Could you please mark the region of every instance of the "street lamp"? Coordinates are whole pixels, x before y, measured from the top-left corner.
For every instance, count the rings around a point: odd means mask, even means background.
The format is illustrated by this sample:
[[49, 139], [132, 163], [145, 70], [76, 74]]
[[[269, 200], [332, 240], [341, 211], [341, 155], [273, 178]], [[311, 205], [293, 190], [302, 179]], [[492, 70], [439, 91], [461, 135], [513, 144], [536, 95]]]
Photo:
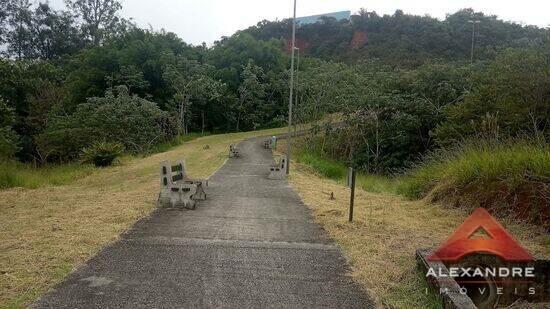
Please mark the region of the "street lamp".
[[474, 54], [475, 36], [475, 25], [481, 22], [482, 21], [476, 20], [470, 20], [467, 22], [472, 24], [472, 35], [471, 52], [471, 62], [473, 65], [474, 58]]
[[[294, 124], [293, 123], [294, 129], [294, 134], [296, 137], [297, 126], [297, 122], [301, 120], [300, 119], [298, 112], [297, 114], [298, 109], [298, 105], [299, 101], [298, 96], [298, 89], [295, 89], [294, 94], [295, 92], [295, 97], [293, 103], [294, 103], [293, 110], [295, 111]], [[295, 77], [295, 81], [294, 83], [295, 85], [299, 83], [300, 62], [300, 48], [296, 47], [295, 48], [295, 49], [297, 53], [297, 61]]]
[[296, 0], [294, 0], [293, 16], [292, 31], [292, 39], [291, 60], [290, 83], [289, 103], [288, 124], [287, 151], [287, 168], [286, 173], [289, 174], [290, 172], [291, 150], [292, 136], [292, 111], [294, 84], [294, 61], [295, 51], [296, 45], [295, 47], [296, 21]]

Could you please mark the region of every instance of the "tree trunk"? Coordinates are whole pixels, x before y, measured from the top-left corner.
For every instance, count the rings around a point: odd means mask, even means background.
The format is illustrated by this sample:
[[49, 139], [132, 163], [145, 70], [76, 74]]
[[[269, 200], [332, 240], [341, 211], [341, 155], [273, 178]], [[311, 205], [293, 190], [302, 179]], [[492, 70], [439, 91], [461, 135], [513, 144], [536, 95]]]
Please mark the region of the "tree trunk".
[[202, 126], [202, 130], [201, 135], [204, 135], [205, 123], [205, 114], [204, 110], [201, 110]]
[[185, 128], [184, 109], [184, 103], [185, 102], [181, 101], [179, 107], [179, 131], [180, 135], [186, 134], [185, 133]]

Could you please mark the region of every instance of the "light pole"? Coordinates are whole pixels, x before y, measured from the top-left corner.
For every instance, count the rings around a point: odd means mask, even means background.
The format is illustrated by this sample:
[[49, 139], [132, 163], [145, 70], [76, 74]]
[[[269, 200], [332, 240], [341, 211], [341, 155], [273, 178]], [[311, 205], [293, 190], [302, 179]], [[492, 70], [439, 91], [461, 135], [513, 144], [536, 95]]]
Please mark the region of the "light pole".
[[[294, 135], [296, 135], [297, 127], [297, 122], [300, 121], [300, 116], [298, 112], [298, 101], [299, 103], [298, 94], [298, 89], [295, 89], [294, 107], [293, 110], [294, 110], [296, 115], [294, 121]], [[295, 85], [299, 83], [300, 61], [300, 48], [296, 47], [295, 46], [295, 50], [297, 51], [297, 60], [295, 80], [294, 85], [295, 83]]]
[[292, 37], [291, 60], [290, 83], [289, 105], [288, 124], [287, 150], [287, 168], [286, 173], [289, 174], [290, 172], [291, 150], [292, 136], [291, 137], [292, 129], [292, 113], [294, 82], [294, 62], [295, 50], [296, 18], [296, 0], [294, 0], [293, 16], [292, 29]]
[[474, 59], [474, 55], [475, 37], [475, 24], [477, 24], [481, 22], [478, 20], [470, 20], [467, 22], [472, 24], [472, 36], [471, 53], [471, 64], [473, 64]]

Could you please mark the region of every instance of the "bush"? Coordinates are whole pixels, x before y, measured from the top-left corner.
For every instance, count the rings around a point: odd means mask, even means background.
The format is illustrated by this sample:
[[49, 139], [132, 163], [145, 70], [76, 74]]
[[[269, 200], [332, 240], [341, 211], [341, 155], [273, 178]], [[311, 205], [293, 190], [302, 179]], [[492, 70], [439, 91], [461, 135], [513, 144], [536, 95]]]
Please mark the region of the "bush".
[[104, 167], [111, 166], [116, 159], [122, 154], [124, 148], [121, 144], [117, 143], [108, 142], [102, 141], [104, 142], [96, 142], [89, 147], [83, 149], [82, 154], [82, 163], [89, 163], [93, 164], [97, 167]]
[[72, 115], [53, 117], [47, 127], [44, 133], [39, 136], [38, 141], [39, 149], [45, 156], [61, 160], [69, 160], [77, 158], [81, 153], [82, 149], [91, 146], [94, 142], [105, 141], [112, 141], [123, 145], [126, 150], [133, 153], [143, 153], [148, 151], [156, 145], [171, 139], [176, 134], [175, 123], [170, 120], [168, 113], [160, 110], [156, 104], [135, 96], [129, 95], [125, 87], [119, 87], [116, 92], [108, 91], [105, 97], [96, 97], [88, 99], [88, 103], [80, 104]]
[[550, 227], [550, 146], [545, 142], [522, 141], [518, 140], [496, 141], [472, 141], [455, 150], [440, 151], [427, 156], [425, 162], [411, 170], [403, 179], [398, 188], [398, 192], [410, 198], [417, 198], [428, 197], [434, 200], [443, 200], [451, 202], [458, 206], [465, 206], [473, 208], [482, 207], [493, 209], [498, 213], [506, 215], [512, 214]]

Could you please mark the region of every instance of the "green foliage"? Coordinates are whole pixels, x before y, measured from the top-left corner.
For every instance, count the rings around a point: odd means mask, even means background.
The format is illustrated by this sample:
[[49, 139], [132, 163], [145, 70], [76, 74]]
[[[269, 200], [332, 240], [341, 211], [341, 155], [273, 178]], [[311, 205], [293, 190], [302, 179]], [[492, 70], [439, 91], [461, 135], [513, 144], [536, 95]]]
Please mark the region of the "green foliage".
[[399, 186], [398, 192], [410, 198], [421, 198], [429, 195], [434, 199], [444, 199], [454, 201], [458, 204], [468, 207], [482, 207], [498, 209], [499, 213], [506, 214], [515, 211], [528, 217], [536, 222], [543, 223], [548, 221], [544, 214], [544, 208], [548, 205], [550, 170], [550, 146], [545, 142], [541, 142], [521, 140], [478, 140], [468, 142], [455, 149], [440, 150], [427, 156], [424, 161], [408, 172]]
[[266, 87], [264, 83], [265, 77], [262, 69], [254, 64], [251, 59], [244, 68], [241, 74], [242, 82], [238, 89], [239, 99], [238, 104], [236, 107], [236, 131], [243, 129], [255, 129], [260, 126], [263, 121], [261, 108], [266, 98]]
[[[484, 60], [492, 59], [496, 53], [504, 47], [524, 47], [540, 45], [543, 40], [549, 33], [548, 29], [526, 26], [501, 20], [495, 16], [487, 15], [467, 8], [448, 15], [444, 21], [431, 17], [405, 14], [399, 9], [393, 15], [381, 15], [361, 9], [358, 14], [351, 17], [351, 21], [337, 21], [331, 17], [314, 24], [302, 25], [297, 29], [297, 41], [302, 53], [323, 59], [353, 62], [363, 59], [380, 59], [383, 63], [405, 67], [415, 67], [422, 64], [428, 60], [439, 59], [447, 61], [468, 61], [470, 57], [470, 50], [472, 34], [472, 26], [468, 21], [473, 19], [481, 22], [476, 25], [476, 40], [475, 59]], [[262, 40], [288, 38], [291, 31], [291, 20], [283, 20], [274, 22], [264, 21], [241, 32]]]
[[100, 142], [95, 142], [90, 146], [83, 149], [81, 157], [83, 163], [92, 164], [98, 167], [104, 167], [111, 166], [115, 161], [123, 152], [124, 148], [121, 144], [109, 142], [102, 141]]
[[53, 10], [48, 3], [39, 3], [33, 11], [31, 3], [27, 0], [7, 0], [5, 10], [7, 21], [5, 27], [1, 30], [7, 30], [5, 34], [5, 40], [7, 43], [7, 54], [13, 56], [18, 59], [32, 59], [36, 58], [47, 59], [57, 59], [66, 54], [74, 53], [83, 46], [72, 14], [68, 12]]
[[326, 151], [332, 158], [348, 161], [352, 157], [354, 165], [368, 172], [377, 174], [395, 171], [414, 162], [421, 154], [434, 147], [432, 132], [438, 124], [445, 120], [444, 108], [459, 101], [466, 90], [466, 85], [469, 75], [464, 68], [451, 64], [426, 64], [416, 70], [402, 70], [398, 71], [372, 63], [365, 62], [354, 65], [337, 64], [318, 61], [315, 68], [300, 75], [300, 86], [298, 90], [298, 109], [296, 113], [301, 121], [309, 121], [320, 118], [324, 113], [344, 112], [342, 126], [335, 128], [326, 128], [324, 140]]
[[87, 40], [96, 45], [102, 42], [107, 37], [115, 32], [120, 20], [116, 13], [122, 9], [121, 1], [115, 0], [67, 0], [66, 5], [71, 9], [73, 14], [81, 20], [81, 31]]
[[346, 169], [344, 165], [334, 160], [327, 159], [313, 153], [305, 152], [300, 152], [297, 157], [299, 162], [310, 166], [318, 172], [323, 176], [332, 179], [337, 180], [341, 180], [346, 174]]
[[33, 189], [45, 186], [55, 186], [68, 184], [90, 174], [93, 170], [92, 165], [82, 165], [77, 163], [60, 165], [49, 165], [37, 168], [29, 164], [25, 164], [18, 162], [13, 162], [8, 161], [4, 162], [0, 162], [0, 188], [3, 189], [15, 187], [20, 187]]
[[[2, 2], [0, 43], [5, 41], [9, 59], [0, 59], [0, 94], [15, 112], [14, 122], [2, 128], [4, 156], [42, 163], [76, 160], [82, 149], [98, 141], [118, 142], [133, 153], [150, 153], [157, 145], [166, 144], [178, 133], [239, 131], [279, 126], [287, 119], [289, 61], [284, 40], [290, 32], [290, 21], [262, 23], [216, 42], [213, 47], [188, 45], [173, 33], [148, 31], [129, 24], [117, 15], [122, 5], [116, 0], [73, 0], [68, 2], [67, 11], [53, 9], [47, 4], [33, 4], [27, 0]], [[445, 147], [469, 136], [513, 136], [526, 132], [537, 135], [547, 135], [548, 119], [548, 62], [547, 30], [509, 23], [469, 10], [462, 10], [441, 21], [432, 18], [407, 15], [400, 11], [384, 16], [362, 10], [348, 22], [326, 18], [316, 24], [298, 27], [299, 69], [296, 73], [294, 121], [298, 123], [317, 121], [327, 114], [341, 113], [343, 124], [338, 128], [315, 127], [326, 135], [322, 152], [326, 157], [347, 162], [372, 173], [390, 173], [410, 165], [426, 152], [438, 147]], [[473, 18], [479, 20], [475, 58], [481, 60], [471, 66], [464, 63], [469, 57], [471, 29], [467, 21]], [[118, 86], [126, 86], [127, 94], [116, 94]], [[105, 13], [100, 16], [92, 14], [96, 9]]]
[[282, 43], [277, 40], [261, 41], [254, 39], [251, 35], [244, 33], [239, 33], [229, 38], [225, 37], [215, 43], [214, 48], [210, 50], [207, 55], [207, 62], [215, 66], [217, 70], [216, 76], [227, 83], [232, 90], [237, 90], [241, 77], [241, 72], [251, 59], [254, 63], [262, 68], [264, 72], [272, 71], [277, 72], [285, 70], [286, 60], [282, 50]]
[[[174, 93], [172, 99], [168, 104], [167, 108], [178, 113], [178, 121], [181, 133], [188, 133], [188, 127], [200, 127], [203, 133], [208, 123], [205, 114], [212, 115], [218, 114], [223, 108], [224, 103], [222, 99], [227, 90], [225, 84], [213, 78], [214, 67], [207, 64], [202, 64], [196, 60], [192, 60], [182, 57], [176, 57], [163, 67], [163, 77]], [[199, 124], [193, 121], [196, 115], [200, 115]], [[211, 123], [210, 126], [216, 126], [216, 124]]]
[[126, 150], [134, 153], [145, 152], [155, 145], [165, 141], [175, 135], [175, 125], [169, 118], [167, 113], [159, 109], [156, 104], [135, 96], [129, 95], [125, 87], [121, 86], [114, 92], [108, 91], [105, 97], [94, 97], [89, 99], [87, 103], [78, 105], [75, 112], [69, 115], [59, 115], [52, 118], [46, 129], [39, 137], [39, 148], [45, 156], [52, 156], [64, 160], [75, 159], [80, 153], [81, 149], [89, 146], [96, 141], [102, 141], [117, 142], [123, 145]]
[[162, 32], [158, 33], [136, 28], [132, 28], [102, 45], [86, 48], [70, 58], [67, 67], [67, 88], [70, 95], [70, 102], [74, 105], [81, 103], [89, 97], [102, 95], [107, 89], [120, 85], [126, 85], [132, 94], [158, 102], [160, 107], [164, 107], [172, 98], [174, 93], [170, 88], [172, 80], [166, 80], [164, 74], [167, 67], [176, 65], [179, 59], [183, 58], [190, 61], [199, 59], [199, 51], [186, 44], [174, 34]]
[[[347, 167], [341, 162], [331, 159], [315, 150], [308, 150], [304, 148], [298, 150], [297, 158], [298, 162], [307, 165], [312, 168], [321, 175], [327, 178], [342, 182], [347, 182]], [[383, 193], [392, 193], [396, 191], [398, 180], [386, 176], [370, 174], [364, 174], [359, 172], [356, 176], [356, 186], [368, 192]]]
[[17, 134], [13, 131], [13, 126], [15, 122], [15, 114], [13, 109], [8, 106], [4, 100], [0, 96], [0, 161], [3, 161], [7, 159], [13, 159], [14, 155], [19, 149], [18, 145], [19, 143], [19, 138]]
[[479, 70], [474, 77], [472, 90], [465, 94], [464, 100], [457, 104], [451, 105], [445, 111], [447, 118], [435, 131], [438, 144], [446, 146], [456, 142], [467, 136], [487, 134], [487, 124], [488, 118], [494, 118], [493, 133], [502, 136], [515, 136], [526, 133], [533, 135], [542, 135], [549, 126], [550, 112], [550, 54], [547, 50], [535, 49], [508, 49], [497, 56], [495, 60]]

